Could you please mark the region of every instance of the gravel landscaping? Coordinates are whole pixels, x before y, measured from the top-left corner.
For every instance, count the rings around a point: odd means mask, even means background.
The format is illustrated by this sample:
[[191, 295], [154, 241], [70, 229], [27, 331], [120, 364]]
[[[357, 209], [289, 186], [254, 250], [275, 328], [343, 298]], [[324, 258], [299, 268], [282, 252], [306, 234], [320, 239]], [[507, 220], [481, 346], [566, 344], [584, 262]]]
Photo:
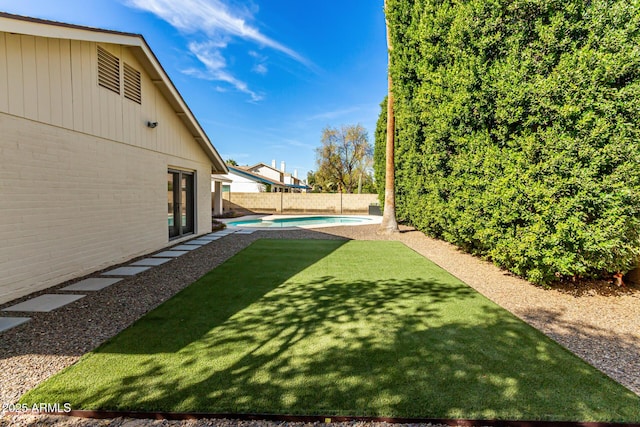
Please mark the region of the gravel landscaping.
[[[377, 236], [377, 226], [323, 228], [319, 230], [261, 231], [246, 235], [234, 234], [222, 238], [167, 263], [121, 281], [98, 292], [83, 292], [85, 298], [49, 313], [29, 313], [30, 322], [0, 334], [0, 401], [4, 404], [15, 402], [23, 393], [70, 364], [128, 326], [137, 319], [258, 238], [383, 239], [397, 239], [442, 267], [495, 302], [546, 334], [636, 393], [640, 395], [640, 333], [640, 289], [636, 286], [620, 288], [604, 283], [583, 290], [569, 285], [553, 290], [542, 289], [497, 268], [491, 264], [463, 253], [447, 243], [429, 238], [409, 228], [394, 236]], [[72, 426], [109, 425], [117, 426], [154, 425], [219, 425], [265, 426], [285, 425], [277, 422], [241, 422], [232, 420], [162, 421], [116, 419], [112, 420], [91, 420], [63, 417], [5, 416], [0, 419], [0, 425], [68, 425]], [[85, 278], [79, 278], [29, 296], [58, 292], [62, 288]], [[14, 304], [20, 300], [0, 305], [0, 309]], [[343, 423], [340, 425], [364, 425], [364, 423]], [[286, 423], [286, 425], [311, 425], [302, 423]], [[13, 313], [18, 317], [26, 313]]]

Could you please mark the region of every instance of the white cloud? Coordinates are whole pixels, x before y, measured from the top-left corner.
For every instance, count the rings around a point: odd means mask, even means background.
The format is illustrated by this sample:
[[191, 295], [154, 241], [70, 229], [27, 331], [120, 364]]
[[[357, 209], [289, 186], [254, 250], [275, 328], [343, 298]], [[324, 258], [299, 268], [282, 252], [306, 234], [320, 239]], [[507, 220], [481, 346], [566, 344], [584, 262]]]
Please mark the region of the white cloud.
[[207, 42], [203, 43], [191, 42], [188, 46], [189, 50], [205, 65], [208, 70], [218, 70], [226, 68], [226, 61], [222, 54], [218, 49], [219, 45], [214, 43], [209, 43]]
[[250, 56], [261, 62], [263, 62], [267, 60], [269, 56], [263, 55], [253, 50], [252, 50], [248, 52], [249, 56]]
[[206, 68], [206, 73], [196, 69], [189, 69], [182, 71], [186, 74], [205, 79], [225, 82], [233, 86], [239, 91], [247, 94], [251, 96], [252, 101], [256, 102], [262, 100], [264, 97], [249, 89], [248, 85], [244, 82], [236, 78], [226, 70], [226, 61], [217, 47], [216, 43], [199, 43], [193, 42], [189, 44], [189, 49]]
[[252, 69], [253, 72], [263, 75], [267, 74], [268, 70], [268, 68], [263, 64], [256, 64]]
[[309, 61], [293, 50], [261, 33], [258, 29], [247, 23], [246, 19], [239, 16], [239, 11], [232, 11], [222, 0], [128, 0], [129, 4], [137, 8], [151, 12], [168, 22], [176, 28], [188, 34], [202, 32], [211, 37], [217, 37], [226, 35], [239, 37], [279, 51], [289, 56], [302, 64], [310, 65]]
[[252, 69], [252, 71], [258, 74], [265, 75], [268, 73], [268, 68], [266, 65], [267, 59], [268, 61], [268, 56], [262, 55], [255, 51], [252, 50], [248, 52], [249, 56], [253, 57], [256, 61]]
[[[206, 68], [206, 73], [201, 73], [198, 77], [205, 78], [207, 74], [211, 80], [227, 82], [237, 89], [250, 95], [253, 101], [261, 100], [262, 96], [256, 94], [248, 88], [247, 84], [234, 77], [227, 69], [227, 64], [222, 52], [232, 38], [239, 38], [256, 44], [260, 46], [276, 50], [306, 66], [312, 68], [313, 64], [294, 50], [263, 34], [255, 27], [248, 22], [258, 10], [254, 9], [232, 10], [223, 0], [122, 0], [132, 7], [150, 12], [169, 23], [184, 34], [192, 38], [188, 48], [202, 63]], [[252, 70], [260, 74], [265, 74], [268, 70], [264, 62], [267, 57], [262, 57], [253, 50], [249, 54], [260, 61]], [[194, 70], [187, 70], [188, 74], [198, 76]]]

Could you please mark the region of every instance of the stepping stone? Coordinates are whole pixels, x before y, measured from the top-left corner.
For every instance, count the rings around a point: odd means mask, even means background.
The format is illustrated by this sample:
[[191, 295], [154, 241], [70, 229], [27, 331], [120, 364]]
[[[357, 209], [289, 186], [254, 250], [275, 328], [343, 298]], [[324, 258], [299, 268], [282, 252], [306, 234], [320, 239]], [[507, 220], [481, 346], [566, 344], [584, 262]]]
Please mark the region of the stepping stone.
[[101, 290], [118, 282], [123, 279], [117, 278], [88, 278], [59, 290], [66, 291], [97, 291]]
[[199, 248], [202, 246], [198, 245], [184, 244], [183, 245], [179, 245], [172, 248], [171, 249], [172, 251], [176, 250], [177, 251], [191, 251]]
[[217, 235], [208, 235], [201, 237], [200, 240], [203, 240], [212, 241], [220, 239], [223, 236]]
[[117, 268], [113, 270], [101, 273], [101, 275], [116, 276], [132, 276], [147, 270], [152, 267], [139, 267], [123, 267]]
[[207, 239], [201, 238], [202, 239], [193, 240], [186, 243], [188, 245], [198, 245], [200, 246], [205, 245], [211, 243], [212, 240], [211, 239]]
[[45, 294], [1, 310], [4, 311], [40, 312], [48, 312], [61, 307], [84, 297], [86, 295], [74, 295], [52, 294]]
[[30, 318], [26, 317], [0, 317], [0, 332], [2, 332], [24, 323], [30, 320]]
[[129, 265], [134, 266], [157, 266], [165, 263], [169, 261], [173, 258], [147, 258], [140, 260]]
[[154, 257], [165, 257], [174, 258], [185, 254], [189, 252], [185, 251], [179, 251], [169, 250], [151, 256]]

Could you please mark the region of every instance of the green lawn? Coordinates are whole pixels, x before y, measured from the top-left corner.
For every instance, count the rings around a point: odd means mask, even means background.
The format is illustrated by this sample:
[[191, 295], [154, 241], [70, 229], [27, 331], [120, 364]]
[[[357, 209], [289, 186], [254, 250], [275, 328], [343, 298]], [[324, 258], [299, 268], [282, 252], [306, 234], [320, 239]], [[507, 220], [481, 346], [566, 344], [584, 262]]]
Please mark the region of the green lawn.
[[640, 398], [402, 244], [394, 242], [299, 240], [259, 240], [138, 321], [130, 328], [23, 397], [21, 403], [71, 403], [74, 409], [138, 410], [454, 418], [640, 422]]

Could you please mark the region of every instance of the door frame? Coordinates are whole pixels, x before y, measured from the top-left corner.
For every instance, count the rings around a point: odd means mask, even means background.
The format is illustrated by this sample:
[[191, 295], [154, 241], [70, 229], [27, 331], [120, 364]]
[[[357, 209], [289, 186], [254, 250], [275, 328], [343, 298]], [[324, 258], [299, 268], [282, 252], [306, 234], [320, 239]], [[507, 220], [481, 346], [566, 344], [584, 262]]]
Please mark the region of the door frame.
[[[172, 190], [173, 196], [173, 235], [171, 228], [168, 224], [168, 234], [169, 240], [179, 239], [185, 236], [196, 234], [197, 228], [197, 182], [196, 171], [190, 170], [185, 170], [169, 167], [167, 170], [167, 175], [173, 175], [173, 186]], [[187, 218], [187, 226], [182, 226], [182, 181], [184, 176], [190, 176], [192, 180], [190, 193], [191, 199], [187, 193], [186, 198], [188, 204], [190, 200], [192, 229], [189, 229], [189, 218]], [[189, 210], [187, 207], [186, 214], [189, 215]], [[176, 180], [178, 184], [176, 187]]]

